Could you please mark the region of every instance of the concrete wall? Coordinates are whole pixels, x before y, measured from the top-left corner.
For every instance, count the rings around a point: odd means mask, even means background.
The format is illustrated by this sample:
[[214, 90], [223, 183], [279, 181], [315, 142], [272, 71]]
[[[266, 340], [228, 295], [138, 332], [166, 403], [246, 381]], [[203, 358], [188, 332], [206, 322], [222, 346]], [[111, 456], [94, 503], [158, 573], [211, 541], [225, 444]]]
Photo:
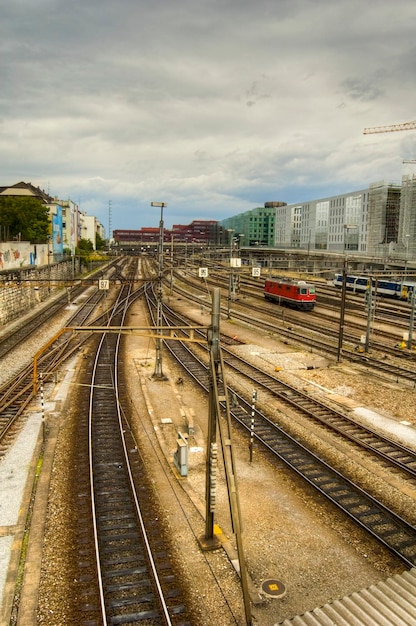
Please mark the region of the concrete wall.
[[[0, 327], [12, 321], [25, 314], [42, 302], [46, 300], [53, 294], [65, 288], [64, 281], [72, 278], [74, 271], [79, 272], [79, 267], [74, 268], [72, 260], [59, 263], [52, 263], [40, 267], [19, 269], [15, 267], [9, 271], [3, 271], [0, 275]], [[79, 259], [76, 260], [79, 266]]]

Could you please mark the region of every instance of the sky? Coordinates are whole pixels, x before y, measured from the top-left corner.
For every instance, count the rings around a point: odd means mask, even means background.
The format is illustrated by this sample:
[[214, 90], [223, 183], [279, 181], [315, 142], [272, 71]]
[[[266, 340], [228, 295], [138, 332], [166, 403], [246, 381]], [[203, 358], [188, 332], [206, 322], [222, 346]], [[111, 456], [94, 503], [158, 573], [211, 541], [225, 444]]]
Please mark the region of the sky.
[[28, 181], [60, 199], [73, 199], [87, 214], [96, 216], [107, 231], [159, 225], [160, 209], [150, 207], [152, 202], [166, 202], [163, 215], [165, 228], [198, 220], [221, 220], [272, 201], [295, 203], [362, 189], [377, 181], [400, 182], [403, 174], [416, 174], [416, 164], [402, 163], [416, 158], [416, 130], [364, 135], [364, 128], [408, 122], [416, 119], [416, 1], [407, 0], [207, 0], [0, 0], [0, 187]]

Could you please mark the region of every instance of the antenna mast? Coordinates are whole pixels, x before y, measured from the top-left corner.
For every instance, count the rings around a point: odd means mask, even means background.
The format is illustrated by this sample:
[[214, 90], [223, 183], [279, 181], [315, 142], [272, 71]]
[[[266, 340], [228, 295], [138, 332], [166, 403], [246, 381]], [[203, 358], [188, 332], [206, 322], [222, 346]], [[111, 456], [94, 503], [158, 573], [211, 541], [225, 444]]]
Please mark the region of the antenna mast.
[[112, 202], [110, 199], [109, 203], [108, 220], [108, 240], [110, 244], [111, 236], [111, 216], [112, 206]]

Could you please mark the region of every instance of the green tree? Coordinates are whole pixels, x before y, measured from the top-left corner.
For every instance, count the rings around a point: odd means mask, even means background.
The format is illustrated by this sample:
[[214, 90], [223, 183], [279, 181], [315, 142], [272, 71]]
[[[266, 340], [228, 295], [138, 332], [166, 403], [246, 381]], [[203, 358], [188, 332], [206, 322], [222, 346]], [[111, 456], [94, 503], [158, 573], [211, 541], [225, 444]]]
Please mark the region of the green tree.
[[96, 233], [96, 250], [99, 251], [100, 251], [106, 248], [107, 243], [106, 239], [104, 239], [98, 234], [100, 233]]
[[76, 249], [76, 254], [82, 256], [88, 256], [94, 250], [92, 242], [88, 239], [80, 239], [78, 243], [78, 245]]
[[14, 196], [4, 196], [0, 198], [0, 222], [3, 232], [7, 232], [10, 239], [17, 239], [34, 243], [47, 243], [50, 229], [49, 209], [38, 198]]

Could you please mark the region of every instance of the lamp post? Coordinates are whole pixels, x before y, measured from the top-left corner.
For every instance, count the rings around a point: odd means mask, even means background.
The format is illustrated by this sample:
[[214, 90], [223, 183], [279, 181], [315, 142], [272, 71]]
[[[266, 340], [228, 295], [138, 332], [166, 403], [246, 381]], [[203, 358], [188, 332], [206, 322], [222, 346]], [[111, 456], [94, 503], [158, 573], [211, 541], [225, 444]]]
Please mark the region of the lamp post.
[[47, 257], [48, 277], [48, 294], [52, 293], [51, 292], [51, 255], [53, 255], [53, 249], [51, 252], [50, 247], [52, 237], [48, 235], [47, 248]]
[[353, 227], [347, 224], [343, 224], [343, 231], [344, 235], [343, 242], [343, 247], [344, 259], [343, 264], [342, 279], [341, 302], [340, 309], [339, 330], [338, 337], [337, 358], [337, 362], [340, 362], [342, 357], [342, 352], [344, 331], [345, 317], [346, 296], [347, 274], [347, 265], [348, 233], [349, 229]]
[[230, 235], [230, 271], [229, 275], [228, 294], [227, 319], [231, 319], [230, 312], [230, 306], [232, 289], [233, 275], [232, 263], [234, 236], [233, 238], [234, 229], [227, 229], [227, 231]]
[[[240, 267], [241, 261], [241, 239], [245, 236], [244, 233], [239, 233], [237, 237], [235, 237], [238, 261], [233, 261], [233, 264], [236, 263], [235, 267]], [[233, 275], [232, 294], [233, 298], [235, 299], [236, 295], [240, 293], [240, 275], [238, 271]]]
[[346, 288], [347, 280], [346, 282], [347, 274], [347, 261], [345, 257], [344, 259], [342, 277], [341, 305], [340, 309], [339, 330], [338, 337], [337, 358], [337, 362], [340, 362], [342, 354], [343, 338], [344, 333], [345, 315]]
[[156, 318], [157, 328], [157, 334], [159, 335], [156, 339], [156, 350], [155, 369], [152, 377], [161, 380], [166, 380], [166, 376], [163, 374], [162, 365], [162, 341], [160, 336], [162, 333], [162, 287], [163, 265], [163, 241], [164, 237], [163, 218], [163, 208], [168, 204], [163, 202], [151, 202], [151, 207], [160, 207], [159, 237], [158, 254], [158, 278], [157, 301], [157, 314]]
[[409, 322], [409, 330], [407, 343], [407, 347], [410, 351], [412, 348], [413, 330], [415, 315], [416, 297], [416, 293], [414, 289], [411, 294], [410, 301], [411, 306]]
[[174, 294], [173, 293], [173, 277], [174, 257], [174, 238], [172, 233], [171, 238], [171, 247], [170, 254], [171, 256], [170, 261], [171, 265], [170, 280], [170, 295]]

